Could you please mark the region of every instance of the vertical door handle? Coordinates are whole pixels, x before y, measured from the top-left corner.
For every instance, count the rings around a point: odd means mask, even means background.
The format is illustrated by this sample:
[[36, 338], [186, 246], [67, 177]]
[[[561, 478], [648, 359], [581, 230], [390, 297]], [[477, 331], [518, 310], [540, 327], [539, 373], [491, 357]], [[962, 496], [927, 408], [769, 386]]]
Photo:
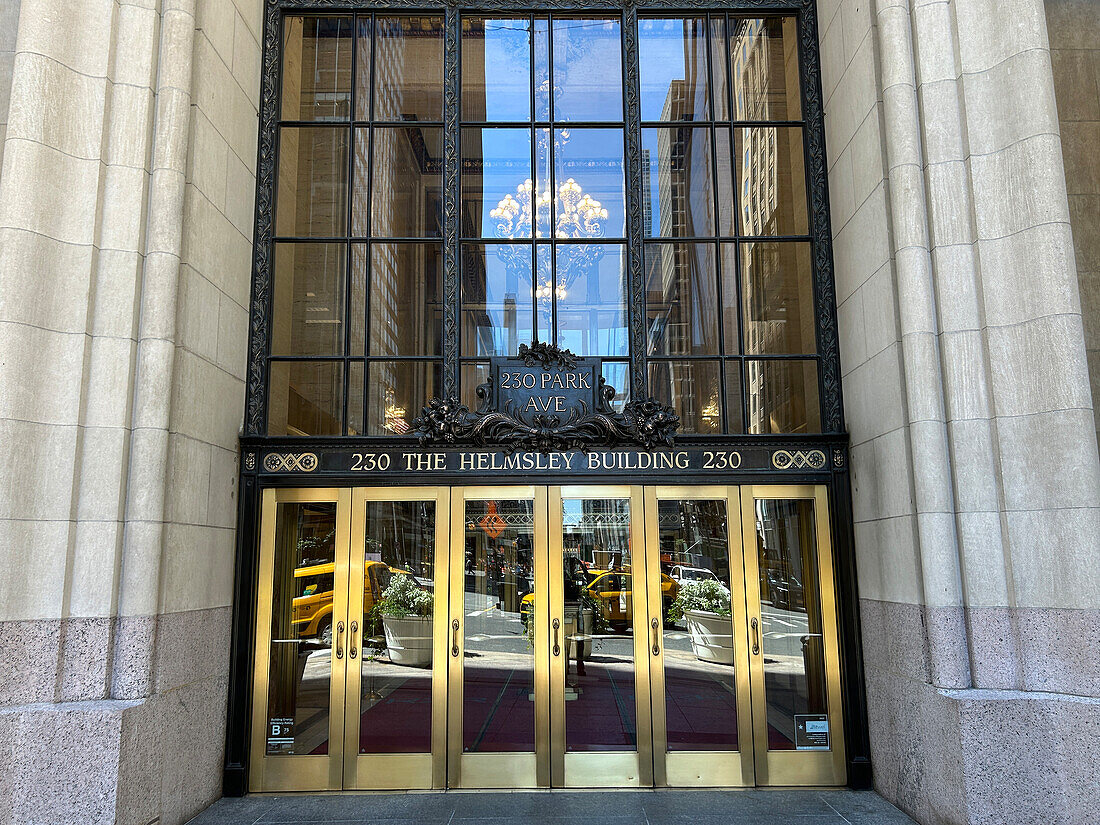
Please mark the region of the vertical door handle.
[[337, 659], [343, 659], [343, 644], [342, 639], [345, 627], [343, 620], [337, 623], [337, 630], [335, 642], [336, 654]]
[[560, 620], [556, 617], [552, 623], [554, 634], [554, 642], [552, 652], [555, 657], [560, 656], [560, 647], [559, 638]]
[[759, 623], [757, 618], [753, 617], [751, 620], [751, 627], [753, 635], [752, 654], [755, 655], [759, 655], [760, 651]]
[[458, 657], [460, 653], [459, 644], [459, 636], [460, 622], [456, 619], [452, 621], [452, 646], [451, 653], [453, 657]]
[[349, 658], [354, 660], [357, 656], [356, 638], [355, 637], [359, 627], [358, 622], [353, 620], [350, 625], [350, 631], [349, 642], [350, 646], [349, 651]]
[[652, 654], [657, 657], [660, 653], [659, 634], [660, 621], [656, 618], [652, 618], [651, 625], [653, 635]]

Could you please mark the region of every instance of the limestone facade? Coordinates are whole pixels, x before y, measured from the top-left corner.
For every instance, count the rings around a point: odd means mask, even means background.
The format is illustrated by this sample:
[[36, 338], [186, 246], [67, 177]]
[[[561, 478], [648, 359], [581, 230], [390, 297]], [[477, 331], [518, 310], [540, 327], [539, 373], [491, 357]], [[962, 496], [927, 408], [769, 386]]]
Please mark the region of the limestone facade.
[[[1076, 0], [823, 0], [818, 5], [847, 424], [851, 434], [856, 540], [875, 787], [922, 823], [1090, 822], [1100, 716], [1100, 477], [1094, 411], [1098, 328], [1097, 185], [1097, 6]], [[0, 823], [182, 823], [221, 793], [239, 433], [243, 412], [263, 0], [0, 0], [0, 442], [8, 445], [0, 485], [0, 647], [8, 663], [0, 682]]]
[[919, 821], [931, 823], [1086, 822], [1094, 815], [1083, 797], [1098, 752], [1073, 731], [1097, 725], [1100, 697], [1096, 641], [1100, 627], [1100, 483], [1081, 307], [1044, 5], [1037, 1], [842, 0], [819, 4], [846, 413], [851, 436], [856, 540], [875, 787]]
[[10, 663], [0, 680], [1, 822], [183, 822], [220, 794], [236, 505], [237, 436], [242, 418], [259, 72], [260, 0], [25, 0], [0, 4], [0, 21], [19, 20], [0, 35], [10, 76], [0, 193], [0, 436], [9, 448], [1, 486], [0, 647]]

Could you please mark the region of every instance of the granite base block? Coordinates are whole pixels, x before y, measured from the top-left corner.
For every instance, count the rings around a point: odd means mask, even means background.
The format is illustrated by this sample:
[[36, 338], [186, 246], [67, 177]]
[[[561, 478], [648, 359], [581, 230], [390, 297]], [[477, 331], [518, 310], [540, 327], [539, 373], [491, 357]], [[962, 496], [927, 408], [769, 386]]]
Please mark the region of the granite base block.
[[[1100, 657], [1089, 658], [1097, 642], [1091, 611], [968, 609], [968, 626], [983, 629], [968, 641], [972, 656], [999, 651], [1023, 651], [1000, 664], [988, 654], [977, 672], [988, 680], [1009, 679], [1022, 672], [1024, 683], [1013, 689], [949, 688], [934, 686], [935, 668], [925, 670], [921, 642], [927, 609], [916, 606], [866, 602], [861, 605], [870, 738], [876, 790], [923, 825], [1080, 825], [1096, 823], [1096, 765], [1100, 764], [1100, 697], [1029, 689], [1034, 684], [1075, 685], [1078, 693], [1093, 689], [1092, 677], [1100, 666]], [[1046, 659], [1029, 658], [1027, 651], [1041, 648], [1045, 640], [1055, 652], [1045, 674], [1039, 667]], [[1006, 628], [1011, 628], [1011, 643], [1005, 643]]]
[[3, 653], [6, 667], [0, 668], [0, 707], [54, 701], [57, 692], [61, 627], [61, 620], [0, 621], [0, 649]]

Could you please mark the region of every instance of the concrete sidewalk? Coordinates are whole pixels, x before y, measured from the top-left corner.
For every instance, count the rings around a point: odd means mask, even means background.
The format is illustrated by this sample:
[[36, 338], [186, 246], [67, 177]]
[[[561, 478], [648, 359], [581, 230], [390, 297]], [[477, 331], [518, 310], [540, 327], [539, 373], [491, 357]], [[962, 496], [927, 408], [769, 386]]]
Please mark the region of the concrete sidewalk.
[[717, 791], [660, 790], [477, 792], [468, 791], [313, 795], [267, 795], [221, 800], [191, 821], [190, 825], [293, 825], [328, 822], [349, 825], [527, 825], [538, 823], [563, 825], [916, 825], [912, 820], [871, 791], [827, 790], [748, 789]]

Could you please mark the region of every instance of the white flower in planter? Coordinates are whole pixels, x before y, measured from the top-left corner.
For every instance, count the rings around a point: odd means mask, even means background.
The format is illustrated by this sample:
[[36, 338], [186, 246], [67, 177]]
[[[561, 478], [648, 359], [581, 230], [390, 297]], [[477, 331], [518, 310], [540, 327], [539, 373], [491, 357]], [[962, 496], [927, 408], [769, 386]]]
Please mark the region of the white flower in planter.
[[392, 663], [412, 666], [430, 666], [432, 658], [432, 619], [433, 599], [432, 594], [420, 588], [409, 575], [397, 573], [383, 592], [377, 609], [381, 613], [388, 654]]
[[669, 617], [675, 620], [683, 617], [688, 625], [693, 653], [701, 660], [724, 664], [733, 664], [733, 642], [730, 592], [717, 580], [696, 580], [683, 582], [678, 593], [669, 610]]

